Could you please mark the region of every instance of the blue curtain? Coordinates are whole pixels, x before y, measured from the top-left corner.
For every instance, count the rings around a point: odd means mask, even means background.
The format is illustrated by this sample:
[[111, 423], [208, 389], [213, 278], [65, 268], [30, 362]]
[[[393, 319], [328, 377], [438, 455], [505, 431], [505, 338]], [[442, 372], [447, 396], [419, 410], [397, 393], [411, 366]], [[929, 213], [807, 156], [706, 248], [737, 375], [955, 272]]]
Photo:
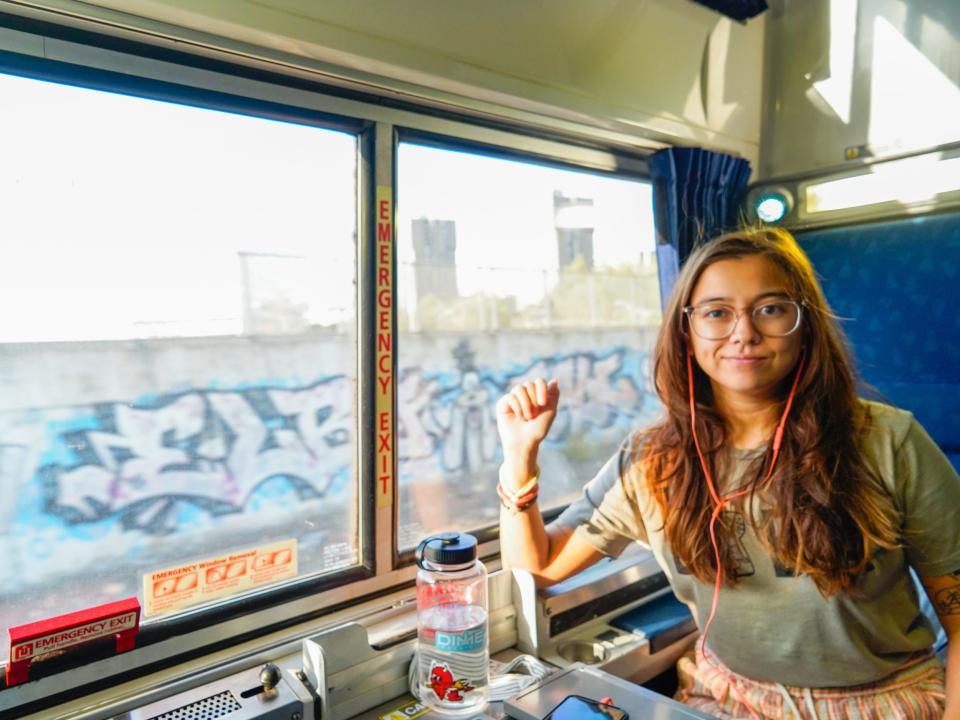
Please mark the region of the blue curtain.
[[649, 164], [653, 188], [654, 208], [661, 301], [664, 306], [676, 279], [680, 267], [697, 244], [738, 227], [738, 210], [749, 180], [750, 166], [748, 161], [728, 155], [698, 148], [667, 148], [652, 155]]
[[766, 0], [695, 0], [693, 1], [719, 12], [731, 18], [742, 22], [759, 14], [769, 8]]

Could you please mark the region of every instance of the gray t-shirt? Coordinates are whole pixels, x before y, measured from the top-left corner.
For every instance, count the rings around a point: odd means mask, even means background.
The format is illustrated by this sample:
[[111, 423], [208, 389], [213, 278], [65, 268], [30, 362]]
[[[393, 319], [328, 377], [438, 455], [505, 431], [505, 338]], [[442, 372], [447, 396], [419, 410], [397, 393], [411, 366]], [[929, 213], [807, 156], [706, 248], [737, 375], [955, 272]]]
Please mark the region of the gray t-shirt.
[[[864, 451], [888, 489], [900, 513], [902, 547], [877, 553], [858, 581], [863, 598], [839, 594], [824, 599], [807, 575], [792, 576], [788, 570], [778, 568], [743, 517], [724, 517], [726, 526], [734, 528], [739, 542], [736, 554], [738, 585], [722, 588], [708, 639], [708, 646], [731, 670], [754, 679], [802, 687], [844, 687], [876, 681], [896, 671], [912, 654], [931, 647], [935, 637], [932, 627], [919, 608], [917, 590], [907, 567], [911, 566], [922, 576], [944, 576], [960, 569], [960, 478], [944, 455], [910, 413], [877, 403], [867, 403], [873, 423], [864, 440]], [[677, 597], [689, 605], [701, 630], [710, 614], [714, 585], [702, 583], [678, 566], [662, 532], [662, 514], [636, 473], [626, 473], [625, 459], [619, 452], [604, 466], [578, 499], [555, 520], [607, 555], [616, 556], [633, 540], [649, 545], [664, 570]], [[762, 450], [734, 450], [726, 486], [731, 487]]]

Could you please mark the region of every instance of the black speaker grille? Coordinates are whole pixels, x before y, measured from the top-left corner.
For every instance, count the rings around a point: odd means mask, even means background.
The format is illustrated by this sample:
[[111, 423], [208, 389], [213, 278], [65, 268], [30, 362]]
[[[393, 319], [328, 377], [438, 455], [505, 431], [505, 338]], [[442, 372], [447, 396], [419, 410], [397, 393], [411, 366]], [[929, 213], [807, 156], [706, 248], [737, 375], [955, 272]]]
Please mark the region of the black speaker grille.
[[148, 720], [214, 720], [241, 709], [241, 705], [230, 691], [225, 691], [220, 693], [153, 717]]

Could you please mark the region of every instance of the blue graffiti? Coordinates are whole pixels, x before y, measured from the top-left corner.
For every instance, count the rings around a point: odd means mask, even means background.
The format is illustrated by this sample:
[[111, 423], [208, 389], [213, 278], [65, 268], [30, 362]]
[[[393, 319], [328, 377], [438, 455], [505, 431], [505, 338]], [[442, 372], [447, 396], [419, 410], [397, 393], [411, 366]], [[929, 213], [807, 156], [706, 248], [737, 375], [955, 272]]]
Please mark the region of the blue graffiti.
[[643, 381], [649, 362], [647, 353], [617, 347], [598, 352], [578, 352], [535, 358], [524, 364], [496, 370], [481, 369], [476, 366], [468, 344], [461, 342], [453, 351], [459, 371], [424, 373], [417, 368], [406, 368], [400, 373], [398, 396], [399, 459], [401, 463], [436, 457], [439, 471], [445, 475], [474, 474], [498, 460], [499, 445], [494, 410], [497, 399], [515, 385], [538, 376], [558, 378], [561, 386], [562, 402], [548, 442], [559, 447], [576, 437], [605, 447], [651, 419], [659, 409], [659, 402]]
[[73, 525], [96, 523], [108, 518], [117, 518], [124, 528], [152, 534], [171, 533], [191, 517], [190, 507], [214, 517], [243, 511], [252, 494], [272, 479], [280, 479], [300, 500], [324, 496], [335, 483], [340, 487], [353, 464], [353, 385], [346, 377], [336, 375], [304, 388], [259, 387], [241, 390], [195, 390], [134, 403], [101, 403], [52, 429], [52, 442], [38, 471], [43, 493], [45, 511]]

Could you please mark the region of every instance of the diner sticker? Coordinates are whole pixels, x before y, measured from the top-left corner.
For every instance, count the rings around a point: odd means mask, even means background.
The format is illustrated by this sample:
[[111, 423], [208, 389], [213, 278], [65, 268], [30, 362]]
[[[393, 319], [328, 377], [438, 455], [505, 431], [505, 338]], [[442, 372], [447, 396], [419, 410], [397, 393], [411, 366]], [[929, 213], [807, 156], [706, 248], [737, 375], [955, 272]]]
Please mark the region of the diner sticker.
[[147, 573], [143, 578], [144, 615], [148, 617], [178, 610], [219, 598], [238, 594], [268, 584], [296, 577], [298, 572], [297, 539], [290, 539], [260, 547], [221, 555]]

